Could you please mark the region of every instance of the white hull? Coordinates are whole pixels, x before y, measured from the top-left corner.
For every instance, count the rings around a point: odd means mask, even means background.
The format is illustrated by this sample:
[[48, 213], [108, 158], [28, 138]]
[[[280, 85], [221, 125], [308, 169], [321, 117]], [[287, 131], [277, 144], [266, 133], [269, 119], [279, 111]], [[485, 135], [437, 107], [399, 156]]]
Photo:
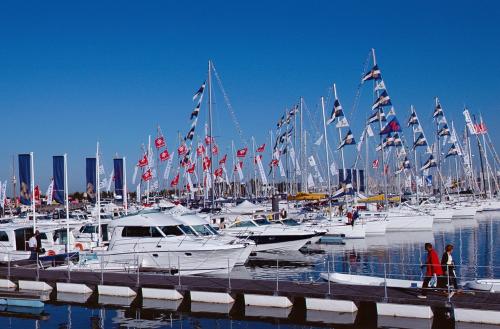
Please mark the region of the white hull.
[[393, 279], [389, 279], [383, 280], [385, 278], [362, 275], [356, 275], [337, 273], [321, 273], [320, 276], [325, 280], [341, 284], [354, 285], [377, 286], [383, 286], [387, 283], [387, 287], [404, 288], [414, 288], [422, 286], [422, 281], [413, 280]]
[[402, 214], [400, 215], [392, 214], [388, 216], [389, 222], [386, 228], [387, 232], [400, 231], [398, 232], [406, 231], [410, 232], [415, 231], [423, 231], [432, 230], [433, 222], [433, 217], [428, 215], [406, 215]]
[[448, 223], [452, 221], [453, 213], [454, 212], [450, 209], [435, 209], [431, 210], [431, 212], [432, 216], [433, 214], [434, 223]]
[[386, 220], [374, 220], [370, 221], [368, 220], [361, 223], [361, 225], [365, 227], [365, 230], [366, 236], [373, 236], [384, 235], [386, 232], [388, 221]]
[[267, 251], [277, 252], [292, 251], [296, 251], [303, 247], [310, 239], [306, 238], [307, 239], [303, 239], [283, 242], [271, 243], [258, 244], [254, 246], [254, 251], [258, 252]]
[[481, 280], [469, 281], [464, 284], [467, 288], [475, 290], [486, 291], [494, 293], [495, 291], [496, 293], [500, 292], [500, 279], [479, 279]]
[[473, 219], [476, 213], [477, 209], [476, 207], [470, 206], [463, 206], [453, 209], [453, 219]]

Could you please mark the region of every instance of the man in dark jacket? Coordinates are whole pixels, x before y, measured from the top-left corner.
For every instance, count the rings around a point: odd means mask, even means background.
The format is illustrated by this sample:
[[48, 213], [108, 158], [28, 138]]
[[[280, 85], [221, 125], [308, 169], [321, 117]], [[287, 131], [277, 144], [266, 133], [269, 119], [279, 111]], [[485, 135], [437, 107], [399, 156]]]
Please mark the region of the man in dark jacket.
[[431, 243], [425, 243], [425, 249], [427, 253], [426, 265], [422, 266], [426, 268], [426, 272], [424, 278], [420, 295], [417, 296], [420, 298], [427, 298], [427, 290], [430, 282], [433, 277], [436, 279], [438, 288], [441, 288], [441, 276], [443, 275], [443, 271], [440, 263], [438, 255], [434, 249]]

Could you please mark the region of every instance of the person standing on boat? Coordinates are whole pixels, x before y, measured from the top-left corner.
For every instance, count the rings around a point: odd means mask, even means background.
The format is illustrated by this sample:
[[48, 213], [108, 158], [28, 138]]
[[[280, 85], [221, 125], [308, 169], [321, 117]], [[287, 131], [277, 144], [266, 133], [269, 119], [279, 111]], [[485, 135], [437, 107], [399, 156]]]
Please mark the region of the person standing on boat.
[[417, 296], [420, 298], [427, 298], [427, 291], [429, 284], [433, 278], [435, 279], [437, 284], [437, 288], [441, 288], [441, 276], [443, 275], [443, 271], [440, 263], [438, 255], [434, 249], [431, 243], [425, 243], [425, 249], [428, 253], [426, 263], [423, 267], [426, 267], [426, 272], [424, 278], [420, 295]]
[[[442, 256], [441, 261], [442, 269], [447, 280], [447, 284], [451, 287], [453, 287], [456, 291], [460, 290], [458, 288], [458, 284], [456, 276], [455, 267], [455, 265], [452, 256], [453, 249], [453, 245], [449, 244], [445, 246], [445, 251]], [[454, 295], [454, 292], [451, 292], [450, 295]]]
[[29, 249], [31, 253], [30, 256], [30, 260], [36, 260], [37, 250], [37, 240], [36, 233], [39, 231], [36, 231], [31, 237], [28, 241], [28, 243]]

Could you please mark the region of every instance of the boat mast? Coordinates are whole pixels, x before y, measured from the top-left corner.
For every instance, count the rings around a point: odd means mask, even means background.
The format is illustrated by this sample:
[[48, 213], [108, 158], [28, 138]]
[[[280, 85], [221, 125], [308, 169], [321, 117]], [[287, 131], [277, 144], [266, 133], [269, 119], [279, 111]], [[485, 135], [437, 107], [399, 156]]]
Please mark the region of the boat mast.
[[[303, 137], [304, 139], [303, 133], [304, 135], [303, 124], [303, 106], [302, 101], [303, 103], [303, 99], [301, 96], [299, 100], [300, 122], [300, 134], [299, 138], [300, 148], [300, 159], [299, 163], [301, 164], [301, 186], [300, 190], [303, 191], [305, 187], [305, 182], [307, 178], [307, 175], [305, 171], [304, 160], [304, 146], [303, 141], [304, 143]], [[299, 190], [297, 185], [297, 191]]]
[[[416, 134], [415, 129], [412, 125], [413, 139], [413, 148], [414, 154], [415, 168], [416, 198], [417, 206], [420, 202], [419, 201], [419, 179], [418, 170], [419, 170], [418, 166], [417, 149], [415, 145], [416, 139]], [[415, 110], [413, 105], [411, 105], [411, 114], [415, 113], [417, 120], [419, 126], [420, 124], [419, 120], [418, 122], [418, 117]]]
[[[128, 215], [128, 199], [127, 192], [128, 194], [127, 179], [126, 159], [126, 157], [124, 157], [122, 158], [123, 164], [123, 202], [125, 213], [125, 215]], [[157, 167], [158, 169], [158, 165], [157, 163]], [[158, 170], [157, 170], [158, 172], [160, 171]]]
[[324, 98], [322, 95], [321, 99], [321, 103], [323, 122], [323, 126], [325, 142], [325, 150], [326, 156], [327, 166], [328, 188], [328, 194], [327, 192], [329, 203], [329, 219], [331, 220], [332, 216], [331, 193], [331, 181], [329, 167], [329, 163], [330, 163], [329, 159], [328, 144], [328, 140], [326, 127], [325, 110]]
[[[146, 151], [148, 162], [148, 166], [151, 159], [150, 160], [151, 142], [151, 135], [148, 135], [148, 144], [147, 153]], [[147, 182], [147, 190], [146, 199], [146, 203], [149, 204], [150, 188], [150, 178]]]
[[36, 203], [35, 196], [35, 186], [34, 165], [34, 153], [30, 151], [30, 157], [31, 183], [31, 196], [32, 194], [31, 200], [31, 204], [33, 219], [33, 229], [35, 232], [37, 227], [36, 216], [36, 212], [35, 201]]
[[66, 248], [68, 267], [69, 265], [69, 261], [70, 243], [70, 239], [69, 232], [70, 234], [69, 221], [69, 197], [68, 184], [67, 163], [67, 155], [65, 152], [64, 157], [64, 187], [65, 197], [66, 219]]
[[[210, 59], [208, 62], [208, 92], [209, 90], [208, 99], [208, 110], [209, 130], [209, 134], [211, 143], [210, 146], [210, 161], [209, 172], [211, 180], [212, 181], [213, 175], [213, 149], [212, 145], [213, 135], [212, 109], [212, 88], [211, 75], [212, 63]], [[212, 182], [211, 209], [215, 208], [214, 207], [215, 198], [214, 182]], [[208, 187], [207, 190], [208, 192]]]
[[97, 240], [97, 246], [101, 245], [100, 244], [101, 238], [101, 216], [100, 211], [101, 213], [100, 200], [100, 169], [99, 171], [100, 165], [99, 143], [100, 142], [97, 142], [96, 151], [96, 193], [97, 191], [96, 199], [97, 221], [98, 221]]
[[[342, 147], [341, 149], [342, 168], [343, 172], [343, 179], [345, 182], [346, 178], [346, 170], [345, 165], [344, 150]], [[338, 100], [337, 95], [336, 85], [334, 82], [333, 86], [334, 96], [334, 100]], [[342, 133], [340, 125], [339, 125], [338, 129], [339, 137], [339, 142], [342, 142]], [[327, 164], [327, 170], [329, 173], [329, 168], [330, 164], [328, 162]], [[352, 176], [351, 179], [352, 181]]]

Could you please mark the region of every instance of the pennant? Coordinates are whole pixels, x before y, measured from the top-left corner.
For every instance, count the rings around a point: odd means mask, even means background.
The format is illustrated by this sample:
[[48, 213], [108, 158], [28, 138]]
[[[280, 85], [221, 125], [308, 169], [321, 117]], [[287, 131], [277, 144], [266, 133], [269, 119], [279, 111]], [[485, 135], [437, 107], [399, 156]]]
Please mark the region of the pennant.
[[153, 177], [151, 169], [147, 169], [142, 175], [142, 180], [144, 181], [148, 181], [152, 179]]
[[438, 135], [442, 137], [443, 136], [448, 136], [450, 135], [450, 131], [447, 124], [444, 124], [442, 128], [438, 131]]
[[437, 118], [438, 117], [443, 116], [443, 111], [440, 103], [438, 102], [435, 107], [433, 114], [433, 118]]
[[372, 162], [372, 168], [374, 169], [378, 169], [379, 165], [379, 161], [380, 160], [376, 159]]
[[218, 155], [219, 151], [219, 149], [217, 145], [215, 144], [213, 144], [212, 147], [212, 155]]
[[219, 165], [224, 165], [226, 163], [227, 159], [227, 154], [226, 154], [222, 157], [223, 158], [219, 160]]
[[454, 144], [452, 144], [447, 153], [445, 157], [446, 158], [448, 158], [450, 156], [454, 156], [459, 154], [459, 152], [457, 146]]
[[342, 141], [338, 148], [339, 149], [343, 148], [346, 145], [355, 145], [356, 143], [354, 137], [354, 136], [351, 130], [349, 130], [346, 135], [344, 139]]
[[195, 172], [195, 163], [193, 163], [189, 165], [186, 171], [187, 173], [192, 174]]
[[[184, 139], [185, 141], [190, 140], [192, 141], [194, 137], [195, 126], [192, 126], [190, 130], [188, 132], [185, 138]], [[196, 121], [193, 121], [194, 124], [196, 124]]]
[[187, 144], [182, 144], [177, 150], [179, 156], [182, 156], [187, 154], [188, 153], [188, 149], [186, 145]]
[[416, 112], [413, 110], [408, 120], [407, 125], [408, 127], [412, 126], [420, 124], [419, 123], [418, 118]]
[[160, 136], [156, 138], [154, 144], [155, 142], [155, 146], [158, 150], [159, 149], [165, 146], [166, 145], [165, 140], [163, 136]]
[[396, 114], [395, 110], [393, 106], [392, 105], [388, 113], [387, 112], [387, 116], [395, 116]]
[[177, 173], [177, 174], [171, 182], [170, 184], [172, 188], [173, 187], [174, 187], [178, 185], [179, 181], [179, 173]]
[[337, 122], [336, 127], [337, 128], [349, 127], [349, 124], [346, 118], [345, 117], [341, 117], [343, 118], [341, 119]]
[[265, 151], [265, 148], [266, 144], [263, 144], [257, 148], [256, 151], [257, 152], [261, 153]]
[[203, 171], [209, 171], [211, 165], [211, 161], [209, 157], [205, 156], [207, 157], [204, 157], [203, 162]]
[[170, 159], [170, 155], [167, 149], [166, 149], [160, 153], [159, 156], [160, 161], [162, 161], [162, 162], [167, 160]]
[[209, 145], [213, 143], [214, 142], [214, 138], [210, 136], [207, 135], [204, 140], [206, 145]]
[[207, 82], [203, 82], [199, 89], [196, 92], [193, 96], [193, 101], [197, 99], [199, 97], [203, 95], [206, 83]]
[[416, 139], [414, 143], [413, 148], [417, 147], [418, 146], [426, 146], [428, 145], [425, 137], [422, 132], [420, 134]]
[[366, 128], [366, 130], [368, 137], [374, 137], [374, 133], [370, 125], [369, 124]]
[[326, 123], [328, 125], [333, 122], [334, 122], [336, 118], [342, 117], [344, 116], [343, 109], [338, 99], [335, 99], [333, 108], [330, 117]]
[[362, 83], [366, 81], [373, 80], [375, 79], [376, 80], [381, 78], [381, 72], [377, 65], [374, 65], [373, 68], [362, 77]]
[[395, 117], [389, 121], [384, 128], [380, 131], [380, 135], [384, 135], [389, 134], [395, 132], [402, 132], [401, 127], [396, 117]]
[[436, 167], [437, 165], [437, 163], [433, 156], [434, 155], [430, 155], [429, 159], [427, 160], [421, 168], [421, 170], [425, 170], [430, 168], [432, 167]]
[[245, 148], [237, 150], [237, 152], [236, 156], [240, 158], [245, 157], [247, 153], [248, 149], [246, 146]]
[[320, 146], [324, 137], [323, 134], [314, 142], [314, 145], [319, 146]]
[[374, 112], [368, 119], [368, 123], [371, 123], [380, 121], [385, 122], [386, 120], [386, 118], [385, 113], [384, 113], [382, 108], [380, 108], [380, 109]]
[[390, 98], [390, 97], [386, 91], [384, 90], [377, 99], [372, 106], [372, 110], [374, 110], [377, 108], [385, 106], [389, 106], [392, 105]]
[[382, 90], [386, 90], [386, 88], [385, 84], [383, 80], [382, 80], [378, 83], [377, 83], [374, 90], [377, 91]]
[[205, 146], [204, 148], [203, 144], [199, 144], [196, 150], [197, 156], [201, 156], [201, 155], [205, 154]]
[[222, 177], [223, 173], [223, 168], [221, 167], [219, 168], [217, 168], [214, 172], [214, 176], [217, 177]]

